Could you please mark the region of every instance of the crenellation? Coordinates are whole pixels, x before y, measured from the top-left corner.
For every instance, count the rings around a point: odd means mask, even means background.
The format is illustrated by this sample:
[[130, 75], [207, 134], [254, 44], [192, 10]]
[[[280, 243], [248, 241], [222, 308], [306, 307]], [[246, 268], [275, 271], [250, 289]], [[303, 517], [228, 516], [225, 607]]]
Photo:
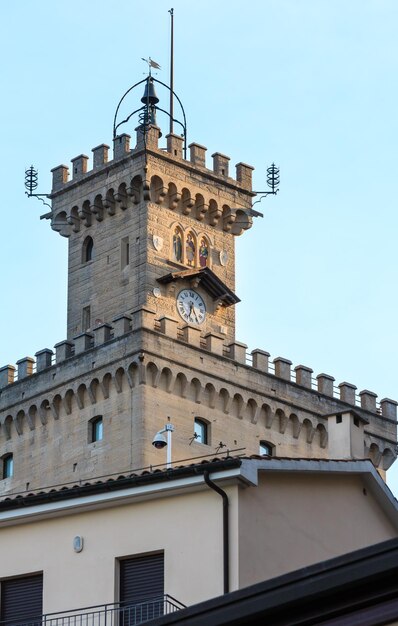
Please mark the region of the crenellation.
[[321, 373], [316, 377], [317, 383], [317, 387], [319, 392], [325, 395], [333, 397], [334, 395], [334, 386], [335, 378], [327, 374]]
[[236, 179], [239, 184], [243, 187], [249, 191], [252, 191], [252, 174], [255, 168], [251, 166], [241, 162], [236, 165]]
[[273, 361], [275, 369], [275, 376], [283, 379], [291, 382], [291, 369], [292, 363], [290, 360], [280, 357], [276, 357]]
[[125, 133], [124, 133], [114, 138], [113, 143], [113, 157], [115, 161], [126, 156], [130, 151], [130, 144], [131, 136]]
[[108, 163], [109, 145], [105, 144], [101, 144], [92, 149], [93, 155], [93, 169], [96, 169]]
[[112, 325], [107, 323], [101, 323], [93, 328], [94, 346], [98, 346], [107, 342], [112, 338]]
[[383, 417], [394, 420], [397, 420], [397, 410], [398, 402], [395, 401], [388, 398], [385, 398], [380, 401], [381, 412]]
[[94, 340], [94, 334], [90, 332], [83, 332], [73, 338], [75, 348], [74, 355], [80, 354], [92, 348]]
[[263, 372], [268, 373], [269, 369], [269, 361], [270, 353], [259, 349], [255, 349], [251, 351], [252, 359], [252, 364], [254, 368], [258, 369]]
[[35, 353], [36, 361], [36, 371], [38, 372], [43, 370], [51, 366], [53, 361], [54, 353], [51, 349], [46, 348], [39, 351]]
[[55, 344], [56, 364], [66, 360], [74, 355], [74, 343], [68, 340], [64, 340]]
[[87, 155], [82, 154], [72, 159], [71, 158], [72, 168], [72, 178], [73, 180], [81, 178], [85, 174], [87, 173], [88, 157]]
[[235, 341], [231, 343], [227, 346], [229, 350], [229, 357], [235, 361], [244, 364], [246, 363], [246, 357], [247, 345], [243, 343]]
[[68, 182], [69, 178], [69, 167], [65, 165], [59, 165], [51, 170], [52, 174], [52, 192], [58, 191]]
[[175, 158], [183, 159], [183, 153], [184, 137], [171, 133], [166, 135], [167, 145], [167, 152], [171, 154]]
[[27, 356], [17, 361], [16, 366], [17, 364], [17, 370], [18, 380], [32, 375], [34, 371], [35, 359], [32, 357]]
[[338, 386], [340, 393], [340, 398], [342, 401], [352, 405], [356, 405], [356, 393], [357, 387], [351, 383], [345, 382], [341, 382]]
[[7, 365], [0, 368], [0, 389], [4, 388], [5, 387], [14, 383], [16, 370], [15, 366], [11, 365]]
[[294, 368], [296, 379], [296, 383], [304, 387], [311, 389], [312, 387], [312, 378], [313, 370], [310, 368], [303, 365], [299, 365]]
[[207, 148], [199, 144], [195, 143], [192, 143], [188, 146], [190, 150], [190, 160], [193, 165], [198, 166], [202, 168], [206, 168], [206, 154]]
[[228, 178], [229, 174], [229, 165], [230, 157], [229, 157], [218, 152], [212, 154], [213, 162], [213, 170], [216, 175]]
[[377, 394], [368, 390], [363, 390], [359, 392], [360, 402], [361, 408], [376, 414], [377, 408], [376, 404]]

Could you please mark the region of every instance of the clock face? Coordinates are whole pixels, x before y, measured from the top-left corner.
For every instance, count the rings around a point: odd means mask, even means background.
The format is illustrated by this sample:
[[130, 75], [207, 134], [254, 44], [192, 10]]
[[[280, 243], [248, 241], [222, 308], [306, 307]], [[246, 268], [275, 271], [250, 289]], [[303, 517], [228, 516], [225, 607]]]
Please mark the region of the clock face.
[[176, 301], [177, 310], [184, 321], [191, 323], [200, 325], [205, 321], [206, 313], [206, 306], [201, 296], [196, 291], [189, 289], [184, 289], [178, 293]]

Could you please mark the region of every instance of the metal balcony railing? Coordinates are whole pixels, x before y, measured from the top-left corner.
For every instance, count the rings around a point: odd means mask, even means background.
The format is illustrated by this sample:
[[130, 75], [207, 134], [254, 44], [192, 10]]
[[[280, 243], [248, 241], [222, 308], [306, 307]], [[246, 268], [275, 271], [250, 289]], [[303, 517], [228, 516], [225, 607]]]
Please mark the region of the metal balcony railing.
[[51, 613], [37, 617], [0, 621], [0, 626], [137, 626], [148, 622], [163, 615], [174, 612], [187, 607], [171, 596], [167, 594], [163, 596], [144, 599], [133, 604], [116, 603], [110, 604], [86, 607], [63, 612]]

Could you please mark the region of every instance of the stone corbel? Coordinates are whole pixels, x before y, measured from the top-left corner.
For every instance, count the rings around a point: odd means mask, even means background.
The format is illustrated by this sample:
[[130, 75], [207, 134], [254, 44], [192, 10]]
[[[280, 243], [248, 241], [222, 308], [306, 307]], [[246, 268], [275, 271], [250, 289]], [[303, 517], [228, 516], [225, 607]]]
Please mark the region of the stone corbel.
[[187, 194], [182, 196], [182, 213], [185, 215], [189, 215], [191, 212], [191, 210], [195, 203], [194, 199], [192, 198], [190, 194]]
[[115, 193], [114, 198], [117, 203], [119, 203], [121, 210], [125, 211], [128, 208], [127, 193], [122, 193], [119, 192]]
[[216, 226], [219, 220], [222, 215], [222, 210], [218, 208], [211, 208], [209, 211], [209, 224], [213, 226]]
[[92, 219], [91, 213], [88, 207], [87, 206], [83, 206], [80, 210], [79, 208], [78, 215], [81, 220], [82, 220], [83, 224], [87, 227], [91, 225], [91, 217]]
[[189, 281], [189, 283], [192, 288], [197, 288], [199, 286], [200, 282], [200, 277], [196, 277]]
[[94, 204], [90, 207], [92, 214], [94, 214], [98, 222], [101, 222], [103, 219], [103, 214], [104, 212], [102, 202], [101, 205], [94, 202]]
[[231, 229], [236, 219], [236, 211], [233, 209], [227, 209], [223, 217], [223, 230], [228, 233]]
[[71, 215], [70, 214], [67, 218], [67, 222], [71, 227], [72, 225], [72, 230], [75, 234], [76, 233], [80, 231], [80, 220], [78, 217]]
[[203, 202], [196, 206], [196, 219], [199, 221], [203, 221], [204, 218], [208, 210], [209, 206], [207, 203]]
[[173, 210], [173, 209], [177, 208], [178, 204], [179, 203], [181, 199], [181, 195], [179, 192], [175, 192], [169, 196], [169, 208]]
[[103, 203], [104, 208], [106, 209], [108, 214], [112, 216], [115, 215], [116, 210], [115, 201], [114, 197], [109, 197], [105, 199]]
[[221, 299], [216, 299], [214, 303], [214, 310], [216, 314], [224, 305], [223, 300]]

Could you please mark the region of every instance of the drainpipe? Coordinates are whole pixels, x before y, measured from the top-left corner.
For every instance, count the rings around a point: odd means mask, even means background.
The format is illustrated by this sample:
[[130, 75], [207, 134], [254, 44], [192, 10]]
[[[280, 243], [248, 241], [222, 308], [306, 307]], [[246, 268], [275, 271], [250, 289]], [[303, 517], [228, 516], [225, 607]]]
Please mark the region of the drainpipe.
[[203, 476], [207, 485], [221, 496], [223, 500], [223, 574], [224, 594], [229, 593], [229, 525], [228, 510], [229, 502], [227, 494], [210, 479], [209, 472], [205, 469]]

